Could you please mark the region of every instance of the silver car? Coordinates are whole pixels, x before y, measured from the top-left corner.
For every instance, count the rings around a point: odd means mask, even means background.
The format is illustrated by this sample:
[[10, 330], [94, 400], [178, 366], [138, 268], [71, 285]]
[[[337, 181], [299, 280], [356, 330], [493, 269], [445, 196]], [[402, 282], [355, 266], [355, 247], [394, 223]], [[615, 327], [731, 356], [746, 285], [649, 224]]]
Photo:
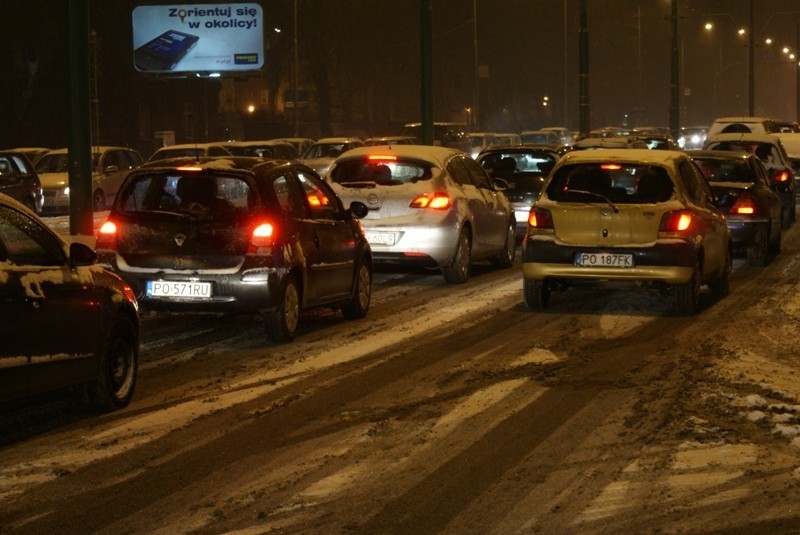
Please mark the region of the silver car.
[[415, 145], [394, 145], [357, 148], [335, 159], [327, 178], [346, 205], [354, 201], [364, 202], [370, 211], [362, 221], [376, 263], [392, 263], [440, 269], [448, 283], [462, 283], [469, 279], [472, 261], [487, 260], [497, 267], [511, 267], [516, 251], [514, 211], [503, 191], [507, 185], [503, 180], [494, 179], [463, 151], [444, 147]]

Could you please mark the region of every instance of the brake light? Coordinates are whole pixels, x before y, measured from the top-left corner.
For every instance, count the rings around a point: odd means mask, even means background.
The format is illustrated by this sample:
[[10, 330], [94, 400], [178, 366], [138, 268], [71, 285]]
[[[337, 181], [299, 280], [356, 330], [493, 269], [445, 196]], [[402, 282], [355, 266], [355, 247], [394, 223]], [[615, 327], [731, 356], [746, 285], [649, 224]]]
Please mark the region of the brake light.
[[369, 155], [367, 158], [371, 161], [396, 161], [397, 157], [393, 155], [382, 155], [377, 154], [373, 155]]
[[606, 170], [619, 170], [623, 167], [622, 166], [618, 164], [614, 164], [608, 163], [610, 164], [605, 164], [601, 165], [601, 169]]
[[662, 217], [661, 224], [659, 230], [661, 232], [684, 232], [690, 230], [692, 227], [693, 219], [693, 213], [686, 211], [673, 211], [665, 213]]
[[273, 224], [268, 222], [264, 222], [257, 225], [254, 229], [251, 235], [251, 244], [255, 247], [270, 247], [274, 243], [277, 230]]
[[790, 173], [786, 170], [782, 170], [775, 173], [774, 177], [774, 181], [780, 183], [788, 182], [790, 177]]
[[449, 197], [446, 193], [436, 192], [438, 193], [420, 195], [413, 200], [410, 204], [410, 208], [428, 208], [438, 210], [447, 210], [451, 205], [451, 201]]
[[194, 172], [201, 171], [204, 169], [200, 166], [194, 165], [185, 165], [187, 166], [183, 166], [177, 167], [177, 170], [181, 171], [185, 171]]
[[96, 241], [96, 248], [111, 248], [115, 246], [118, 229], [117, 224], [110, 220], [108, 220], [103, 223], [98, 232], [98, 235]]
[[751, 215], [755, 214], [756, 210], [756, 206], [754, 201], [750, 196], [746, 194], [741, 194], [738, 198], [728, 212], [732, 214], [745, 215]]
[[553, 229], [554, 227], [552, 216], [550, 211], [542, 208], [532, 207], [529, 213], [528, 222], [529, 228], [540, 229]]

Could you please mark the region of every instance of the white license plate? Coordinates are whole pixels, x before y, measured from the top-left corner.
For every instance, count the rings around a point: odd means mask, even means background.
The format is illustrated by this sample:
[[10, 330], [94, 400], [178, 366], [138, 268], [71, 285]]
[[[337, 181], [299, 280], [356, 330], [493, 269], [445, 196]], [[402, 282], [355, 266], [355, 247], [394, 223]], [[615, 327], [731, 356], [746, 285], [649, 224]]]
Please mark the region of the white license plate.
[[190, 299], [206, 299], [212, 297], [212, 286], [210, 282], [167, 281], [148, 281], [146, 287], [146, 295], [155, 297], [185, 298]]
[[576, 266], [587, 267], [605, 267], [628, 268], [634, 267], [634, 260], [632, 254], [609, 253], [605, 252], [601, 253], [584, 253], [580, 252], [576, 254], [574, 262]]
[[395, 244], [396, 237], [394, 232], [373, 232], [367, 231], [366, 233], [367, 241], [372, 245], [386, 245], [391, 246]]

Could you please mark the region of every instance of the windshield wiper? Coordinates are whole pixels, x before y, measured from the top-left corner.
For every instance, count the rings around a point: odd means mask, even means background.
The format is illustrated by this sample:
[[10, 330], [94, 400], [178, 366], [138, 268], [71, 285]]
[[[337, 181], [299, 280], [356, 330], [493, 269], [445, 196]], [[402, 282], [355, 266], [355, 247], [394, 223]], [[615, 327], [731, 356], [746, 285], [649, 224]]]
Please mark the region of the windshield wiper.
[[568, 190], [568, 192], [585, 194], [594, 197], [599, 198], [605, 201], [612, 209], [614, 213], [619, 213], [619, 210], [613, 202], [609, 198], [604, 195], [594, 192], [585, 190], [573, 189]]

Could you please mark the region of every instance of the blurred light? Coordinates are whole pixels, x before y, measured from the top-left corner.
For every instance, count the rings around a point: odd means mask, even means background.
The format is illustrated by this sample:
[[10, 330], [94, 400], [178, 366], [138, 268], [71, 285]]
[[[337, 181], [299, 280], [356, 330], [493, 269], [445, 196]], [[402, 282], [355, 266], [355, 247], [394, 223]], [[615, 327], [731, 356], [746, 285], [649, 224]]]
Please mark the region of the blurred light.
[[773, 42], [772, 38], [769, 38], [769, 37], [765, 39], [765, 44], [767, 45], [771, 45]]
[[709, 31], [713, 29], [714, 27], [713, 23], [709, 22], [706, 22], [704, 26], [705, 30]]
[[745, 35], [747, 33], [745, 28], [741, 28], [738, 30], [738, 34], [741, 36]]
[[247, 109], [248, 113], [254, 113], [255, 109], [255, 106], [251, 104], [252, 105], [248, 105]]
[[782, 51], [784, 54], [788, 54], [790, 50], [788, 47], [783, 47]]

